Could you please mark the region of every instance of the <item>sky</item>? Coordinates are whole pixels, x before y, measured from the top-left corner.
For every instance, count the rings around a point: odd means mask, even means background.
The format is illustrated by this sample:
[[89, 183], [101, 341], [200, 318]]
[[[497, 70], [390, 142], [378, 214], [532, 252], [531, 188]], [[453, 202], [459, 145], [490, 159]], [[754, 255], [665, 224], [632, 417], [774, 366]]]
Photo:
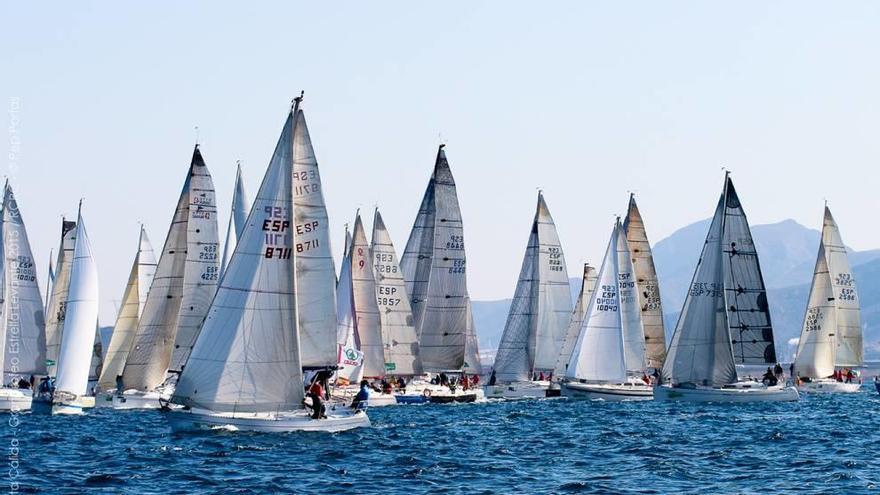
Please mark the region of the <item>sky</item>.
[[820, 229], [823, 200], [828, 200], [848, 245], [858, 250], [880, 247], [877, 224], [880, 117], [880, 2], [472, 2], [341, 2], [148, 2], [3, 3], [0, 7], [0, 93], [3, 107], [2, 168], [14, 186], [43, 281], [50, 249], [58, 248], [61, 216], [74, 217], [80, 198], [100, 273], [101, 325], [112, 325], [135, 252], [140, 221], [144, 223], [157, 251], [164, 241], [197, 136], [217, 189], [221, 232], [226, 228], [237, 160], [241, 161], [247, 190], [253, 198], [280, 132], [292, 97], [305, 90], [304, 108], [318, 159], [338, 257], [342, 252], [343, 225], [361, 208], [368, 226], [378, 204], [399, 253], [404, 249], [439, 143], [444, 143], [457, 184], [464, 222], [470, 294], [476, 299], [501, 299], [512, 295], [534, 213], [537, 189], [542, 189], [559, 231], [570, 274], [579, 276], [581, 262], [600, 261], [616, 214], [625, 213], [629, 191], [635, 192], [651, 239], [656, 242], [681, 227], [711, 215], [722, 186], [723, 167], [729, 169], [753, 225], [790, 219]]

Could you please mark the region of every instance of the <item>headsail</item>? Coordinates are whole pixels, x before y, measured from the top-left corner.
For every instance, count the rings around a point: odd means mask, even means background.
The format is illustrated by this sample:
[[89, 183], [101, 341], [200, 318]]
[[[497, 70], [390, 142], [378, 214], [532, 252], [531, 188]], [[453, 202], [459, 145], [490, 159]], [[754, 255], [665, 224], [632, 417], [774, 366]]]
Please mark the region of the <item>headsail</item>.
[[557, 377], [564, 376], [576, 342], [578, 337], [581, 326], [592, 297], [597, 281], [597, 270], [585, 262], [582, 278], [582, 285], [574, 308], [571, 314], [562, 348], [553, 371], [553, 375]]
[[81, 214], [79, 214], [75, 234], [75, 246], [70, 268], [70, 276], [69, 291], [63, 327], [60, 352], [57, 367], [55, 395], [71, 394], [75, 396], [86, 395], [98, 316], [98, 275], [88, 235]]
[[644, 224], [634, 196], [631, 194], [627, 214], [623, 225], [628, 243], [638, 290], [638, 296], [645, 339], [645, 350], [647, 367], [658, 369], [662, 368], [666, 355], [666, 346], [662, 307], [660, 298], [659, 283], [652, 254], [651, 246], [648, 240]]
[[318, 166], [303, 111], [297, 108], [293, 132], [293, 166], [294, 230], [297, 265], [296, 273], [299, 326], [301, 343], [302, 365], [306, 367], [319, 367], [334, 366], [337, 360], [336, 333], [336, 307], [335, 298], [336, 276], [330, 241], [329, 223]]
[[72, 262], [75, 243], [75, 237], [76, 223], [62, 219], [61, 239], [55, 266], [55, 278], [47, 305], [46, 318], [46, 354], [47, 372], [48, 376], [54, 376], [60, 351], [63, 327], [66, 311], [70, 278], [70, 267]]
[[831, 214], [830, 209], [826, 206], [824, 214], [822, 238], [827, 264], [832, 286], [836, 312], [836, 353], [834, 365], [847, 367], [863, 365], [863, 340], [861, 324], [859, 298], [854, 277], [850, 268], [845, 246], [836, 223]]
[[466, 337], [469, 320], [467, 313], [468, 299], [466, 279], [466, 260], [461, 215], [454, 180], [442, 144], [438, 151], [434, 169], [402, 258], [401, 265], [411, 301], [417, 331], [419, 335], [423, 365], [426, 371], [461, 369], [465, 360]]
[[244, 230], [215, 296], [186, 366], [181, 374], [171, 402], [215, 411], [270, 412], [301, 409], [304, 394], [297, 323], [296, 278], [295, 269], [296, 257], [293, 238], [293, 156], [294, 110], [289, 114], [250, 213]]
[[183, 365], [215, 290], [217, 279], [217, 229], [213, 187], [209, 173], [199, 150], [196, 146], [167, 237], [161, 253], [123, 373], [125, 389], [151, 390], [164, 383], [168, 370], [179, 370]]
[[468, 296], [466, 310], [467, 326], [465, 332], [465, 338], [464, 361], [462, 365], [462, 370], [470, 374], [481, 375], [483, 374], [481, 358], [480, 357], [479, 344], [473, 317], [472, 304]]
[[218, 279], [222, 277], [237, 242], [241, 236], [247, 218], [249, 207], [241, 173], [241, 167], [239, 162], [236, 170], [235, 187], [233, 195], [223, 254]]
[[636, 283], [631, 255], [631, 250], [627, 242], [626, 235], [618, 219], [617, 226], [617, 255], [618, 297], [620, 306], [621, 332], [623, 338], [625, 365], [627, 372], [640, 374], [644, 372], [646, 367], [646, 353], [645, 336], [642, 323]]
[[337, 377], [347, 380], [351, 383], [358, 382], [362, 378], [363, 364], [363, 355], [358, 349], [355, 326], [356, 319], [353, 295], [351, 260], [349, 253], [352, 247], [352, 238], [346, 223], [345, 236], [345, 248], [336, 289], [337, 315], [337, 336], [338, 352], [337, 363], [341, 368], [337, 373]]
[[824, 247], [824, 243], [820, 242], [814, 275], [795, 360], [795, 373], [801, 377], [820, 378], [831, 376], [834, 372], [835, 350], [837, 327], [837, 322], [834, 293], [827, 264], [827, 254]]
[[2, 319], [0, 326], [0, 367], [4, 384], [10, 383], [11, 378], [28, 378], [33, 374], [46, 374], [46, 349], [44, 307], [36, 276], [36, 266], [22, 216], [10, 185], [7, 183], [5, 187], [0, 225], [0, 247], [2, 270], [0, 302], [0, 312]]
[[98, 383], [99, 390], [110, 390], [116, 388], [116, 377], [122, 374], [137, 329], [138, 321], [143, 310], [149, 288], [156, 270], [155, 254], [143, 226], [141, 226], [138, 244], [138, 250], [131, 268], [130, 275], [123, 296], [122, 302], [108, 347], [104, 364]]
[[412, 311], [406, 289], [406, 285], [390, 235], [377, 208], [374, 214], [372, 235], [371, 239], [372, 265], [376, 286], [376, 298], [379, 309], [386, 367], [386, 371], [395, 375], [421, 375], [423, 372], [419, 348], [418, 336], [414, 327]]
[[352, 244], [349, 254], [352, 273], [352, 289], [356, 321], [355, 327], [358, 338], [359, 349], [364, 355], [363, 376], [372, 378], [385, 376], [385, 367], [384, 350], [378, 305], [376, 297], [376, 287], [372, 267], [372, 257], [361, 218], [358, 212], [353, 229]]

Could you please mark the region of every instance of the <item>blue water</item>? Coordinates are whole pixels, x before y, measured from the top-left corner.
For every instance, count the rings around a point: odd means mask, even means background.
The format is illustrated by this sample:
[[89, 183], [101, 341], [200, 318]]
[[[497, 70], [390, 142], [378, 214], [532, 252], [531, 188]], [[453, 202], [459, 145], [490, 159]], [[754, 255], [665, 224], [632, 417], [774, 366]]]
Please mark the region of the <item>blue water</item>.
[[[800, 403], [733, 405], [579, 402], [562, 399], [500, 403], [409, 406], [370, 409], [373, 427], [339, 434], [301, 433], [279, 435], [220, 432], [173, 434], [159, 411], [119, 412], [98, 409], [83, 417], [20, 416], [20, 489], [22, 493], [371, 493], [394, 494], [439, 493], [709, 493], [857, 493], [875, 491], [880, 484], [880, 460], [875, 456], [880, 434], [877, 422], [880, 397], [866, 386], [859, 395], [805, 396]], [[4, 446], [9, 445], [14, 433], [5, 422], [0, 432]], [[5, 466], [0, 472], [5, 484]]]

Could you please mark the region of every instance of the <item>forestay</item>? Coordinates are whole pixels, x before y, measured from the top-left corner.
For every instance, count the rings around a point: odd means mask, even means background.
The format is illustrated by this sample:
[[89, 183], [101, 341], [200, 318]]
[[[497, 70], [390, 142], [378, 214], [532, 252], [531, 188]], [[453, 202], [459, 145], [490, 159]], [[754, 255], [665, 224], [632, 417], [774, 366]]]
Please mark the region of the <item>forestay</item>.
[[636, 283], [642, 323], [645, 337], [645, 350], [647, 367], [658, 369], [662, 368], [666, 354], [666, 346], [663, 316], [658, 279], [650, 245], [642, 217], [638, 208], [634, 195], [631, 194], [627, 214], [623, 225], [630, 251]]
[[403, 276], [391, 237], [377, 208], [374, 214], [373, 227], [371, 239], [372, 264], [376, 287], [375, 295], [379, 311], [384, 349], [386, 371], [398, 376], [422, 375], [423, 371], [420, 355], [418, 337], [413, 322], [413, 316]]
[[245, 228], [218, 289], [188, 362], [179, 379], [171, 402], [221, 412], [271, 412], [301, 409], [304, 394], [297, 326], [295, 259], [292, 235], [293, 202], [292, 181], [294, 110], [288, 117], [249, 215]]

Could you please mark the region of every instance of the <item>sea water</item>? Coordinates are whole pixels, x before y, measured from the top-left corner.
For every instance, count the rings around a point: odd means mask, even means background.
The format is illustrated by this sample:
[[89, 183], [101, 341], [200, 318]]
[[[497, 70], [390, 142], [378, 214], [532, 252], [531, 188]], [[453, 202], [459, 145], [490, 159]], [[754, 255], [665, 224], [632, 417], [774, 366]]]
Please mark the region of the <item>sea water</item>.
[[[798, 403], [711, 404], [581, 401], [554, 399], [469, 404], [397, 406], [369, 410], [373, 427], [335, 434], [310, 433], [266, 434], [221, 431], [173, 434], [160, 411], [93, 410], [83, 417], [56, 417], [33, 414], [18, 415], [18, 428], [11, 428], [8, 414], [0, 431], [2, 446], [18, 445], [19, 493], [348, 493], [416, 494], [421, 493], [475, 494], [602, 493], [849, 493], [876, 492], [880, 482], [878, 410], [880, 398], [869, 383], [856, 395], [803, 396]], [[8, 484], [8, 458], [0, 476]]]

